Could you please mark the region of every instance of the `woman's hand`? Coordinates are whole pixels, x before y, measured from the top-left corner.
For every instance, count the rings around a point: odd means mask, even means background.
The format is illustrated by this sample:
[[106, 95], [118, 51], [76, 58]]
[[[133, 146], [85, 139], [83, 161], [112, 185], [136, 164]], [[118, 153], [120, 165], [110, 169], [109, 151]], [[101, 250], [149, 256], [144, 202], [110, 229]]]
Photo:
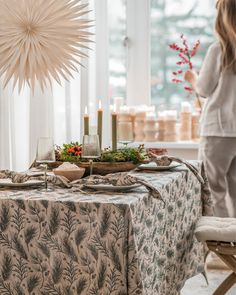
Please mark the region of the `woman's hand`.
[[196, 86], [198, 77], [198, 75], [195, 71], [191, 70], [189, 70], [185, 73], [184, 77], [185, 81], [189, 82], [192, 86], [194, 90], [196, 90]]

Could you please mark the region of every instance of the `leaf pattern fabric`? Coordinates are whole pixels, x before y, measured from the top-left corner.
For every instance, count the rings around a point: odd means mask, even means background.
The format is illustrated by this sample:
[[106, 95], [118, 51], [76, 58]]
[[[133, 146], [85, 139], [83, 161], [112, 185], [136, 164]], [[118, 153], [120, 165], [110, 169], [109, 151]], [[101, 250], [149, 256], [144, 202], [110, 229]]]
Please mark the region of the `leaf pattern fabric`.
[[[187, 279], [196, 274], [204, 271], [204, 247], [195, 239], [194, 234], [196, 223], [203, 212], [203, 208], [211, 208], [210, 196], [202, 194], [201, 186], [195, 176], [186, 169], [179, 168], [175, 171], [158, 173], [141, 173], [141, 177], [158, 190], [165, 202], [155, 198], [142, 186], [129, 193], [121, 194], [84, 194], [68, 189], [57, 188], [54, 192], [46, 193], [36, 190], [12, 191], [0, 190], [0, 295], [6, 295], [113, 295], [138, 294], [149, 295], [177, 295]], [[200, 170], [200, 164], [195, 164]], [[140, 173], [135, 173], [138, 178]]]

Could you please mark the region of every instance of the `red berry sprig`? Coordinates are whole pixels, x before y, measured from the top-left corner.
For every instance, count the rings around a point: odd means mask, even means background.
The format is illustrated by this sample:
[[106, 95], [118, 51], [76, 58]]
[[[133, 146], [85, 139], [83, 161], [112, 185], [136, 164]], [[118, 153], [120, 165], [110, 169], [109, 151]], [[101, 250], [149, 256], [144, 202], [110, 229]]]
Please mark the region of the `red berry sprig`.
[[81, 146], [74, 145], [73, 147], [73, 145], [71, 146], [67, 149], [67, 153], [71, 155], [72, 156], [78, 156], [82, 154], [82, 150]]
[[[170, 44], [169, 47], [173, 50], [178, 52], [178, 55], [180, 59], [176, 64], [179, 66], [187, 66], [192, 71], [193, 67], [192, 59], [197, 53], [200, 47], [200, 40], [196, 41], [192, 49], [190, 49], [186, 39], [183, 34], [180, 36], [182, 44], [181, 46], [176, 43]], [[183, 80], [177, 78], [177, 76], [181, 75], [183, 74], [183, 70], [180, 70], [172, 72], [173, 76], [174, 76], [172, 80], [173, 83], [180, 84], [184, 82]], [[191, 87], [187, 86], [183, 88], [185, 89], [185, 90], [192, 94], [194, 91]]]

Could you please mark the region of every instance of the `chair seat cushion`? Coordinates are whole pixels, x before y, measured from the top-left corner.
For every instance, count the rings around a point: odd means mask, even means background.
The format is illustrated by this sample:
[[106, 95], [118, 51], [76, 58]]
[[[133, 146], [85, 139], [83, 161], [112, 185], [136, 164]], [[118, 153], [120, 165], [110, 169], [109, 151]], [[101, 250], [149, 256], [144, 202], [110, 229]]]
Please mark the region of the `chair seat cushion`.
[[208, 241], [231, 242], [236, 242], [236, 218], [229, 218], [209, 217], [202, 217], [197, 224], [195, 232], [195, 234], [198, 240], [199, 241], [203, 242]]

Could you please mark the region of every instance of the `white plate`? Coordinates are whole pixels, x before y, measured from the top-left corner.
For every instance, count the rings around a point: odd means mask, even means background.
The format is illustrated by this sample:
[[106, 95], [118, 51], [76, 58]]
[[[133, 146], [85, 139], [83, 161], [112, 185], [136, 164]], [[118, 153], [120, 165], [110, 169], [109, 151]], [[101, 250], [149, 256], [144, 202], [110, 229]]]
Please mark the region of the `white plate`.
[[174, 162], [172, 163], [168, 166], [158, 166], [154, 163], [153, 162], [148, 164], [143, 164], [137, 167], [139, 168], [136, 168], [140, 170], [153, 171], [167, 171], [178, 167], [182, 165], [180, 164], [174, 163]]
[[45, 181], [37, 180], [29, 180], [23, 183], [12, 183], [11, 179], [0, 179], [0, 186], [3, 187], [1, 186], [8, 187], [25, 187], [38, 186], [43, 184], [44, 182]]
[[141, 186], [140, 184], [131, 185], [127, 186], [119, 186], [107, 185], [103, 185], [97, 184], [99, 185], [85, 185], [85, 187], [91, 189], [104, 191], [117, 192], [124, 192], [132, 190], [137, 188]]

